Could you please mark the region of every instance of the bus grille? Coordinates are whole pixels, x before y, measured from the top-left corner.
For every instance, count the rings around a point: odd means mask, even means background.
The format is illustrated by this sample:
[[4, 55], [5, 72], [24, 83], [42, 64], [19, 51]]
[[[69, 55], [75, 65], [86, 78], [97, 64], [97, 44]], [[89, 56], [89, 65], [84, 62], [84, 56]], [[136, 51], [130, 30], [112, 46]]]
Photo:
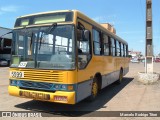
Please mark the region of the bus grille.
[[20, 87], [25, 88], [38, 89], [47, 90], [51, 90], [51, 89], [53, 85], [54, 84], [48, 83], [43, 83], [45, 82], [41, 83], [43, 82], [38, 82], [24, 81], [20, 81]]
[[[24, 78], [21, 78], [21, 80], [28, 80], [40, 82], [40, 81], [45, 82], [56, 83], [63, 82], [66, 77], [67, 79], [67, 72], [60, 71], [48, 70], [40, 70], [24, 69], [18, 69], [18, 70], [19, 71], [23, 71], [24, 73]], [[15, 70], [16, 71], [17, 71], [17, 69]], [[12, 70], [14, 71], [14, 69]]]

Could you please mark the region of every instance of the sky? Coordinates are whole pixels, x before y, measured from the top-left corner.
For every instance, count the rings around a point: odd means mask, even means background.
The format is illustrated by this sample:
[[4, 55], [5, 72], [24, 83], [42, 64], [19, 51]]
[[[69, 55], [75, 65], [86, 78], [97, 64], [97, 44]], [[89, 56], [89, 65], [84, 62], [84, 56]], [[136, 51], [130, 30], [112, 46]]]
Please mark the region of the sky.
[[[71, 10], [75, 9], [80, 11], [97, 22], [102, 23], [109, 23], [113, 25], [114, 26], [116, 30], [116, 34], [123, 39], [128, 42], [129, 48], [129, 50], [138, 51], [142, 52], [143, 55], [145, 52], [145, 40], [146, 12], [146, 4], [146, 0], [60, 0], [6, 0], [1, 0], [0, 7], [0, 27], [13, 28], [16, 18], [23, 15], [35, 13], [40, 12], [52, 11], [57, 10]], [[152, 0], [153, 4], [152, 6], [153, 8], [152, 12], [153, 14], [153, 40], [154, 54], [156, 55], [160, 53], [160, 0]]]

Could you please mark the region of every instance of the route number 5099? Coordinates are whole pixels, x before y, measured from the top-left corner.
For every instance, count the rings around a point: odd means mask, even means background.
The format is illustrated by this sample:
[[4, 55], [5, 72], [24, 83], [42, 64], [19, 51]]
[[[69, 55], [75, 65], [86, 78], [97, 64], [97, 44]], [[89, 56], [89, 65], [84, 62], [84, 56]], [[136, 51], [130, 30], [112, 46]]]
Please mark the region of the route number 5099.
[[15, 78], [24, 78], [24, 72], [15, 71], [11, 71], [10, 73], [10, 77]]

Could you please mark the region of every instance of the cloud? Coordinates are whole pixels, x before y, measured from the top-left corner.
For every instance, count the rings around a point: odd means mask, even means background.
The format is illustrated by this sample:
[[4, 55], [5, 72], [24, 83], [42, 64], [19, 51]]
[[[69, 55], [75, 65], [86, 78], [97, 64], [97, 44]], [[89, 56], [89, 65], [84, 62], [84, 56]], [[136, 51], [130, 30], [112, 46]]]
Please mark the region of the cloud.
[[10, 6], [6, 6], [0, 7], [0, 14], [3, 14], [9, 12], [17, 12], [19, 8], [18, 6], [12, 5], [8, 5]]

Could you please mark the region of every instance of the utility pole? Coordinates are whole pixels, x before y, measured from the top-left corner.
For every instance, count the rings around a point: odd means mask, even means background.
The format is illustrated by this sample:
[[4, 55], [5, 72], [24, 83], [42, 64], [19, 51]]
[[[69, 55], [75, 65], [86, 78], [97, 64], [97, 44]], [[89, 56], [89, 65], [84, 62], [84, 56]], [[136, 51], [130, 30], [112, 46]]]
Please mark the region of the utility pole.
[[146, 49], [145, 54], [145, 72], [148, 73], [153, 73], [153, 45], [152, 38], [153, 40], [152, 33], [152, 0], [146, 0], [146, 42], [145, 51]]
[[138, 78], [137, 80], [145, 84], [151, 84], [158, 81], [160, 76], [158, 73], [153, 73], [153, 48], [152, 33], [152, 0], [146, 0], [146, 38], [145, 53], [145, 73], [143, 72], [139, 72], [138, 74]]

